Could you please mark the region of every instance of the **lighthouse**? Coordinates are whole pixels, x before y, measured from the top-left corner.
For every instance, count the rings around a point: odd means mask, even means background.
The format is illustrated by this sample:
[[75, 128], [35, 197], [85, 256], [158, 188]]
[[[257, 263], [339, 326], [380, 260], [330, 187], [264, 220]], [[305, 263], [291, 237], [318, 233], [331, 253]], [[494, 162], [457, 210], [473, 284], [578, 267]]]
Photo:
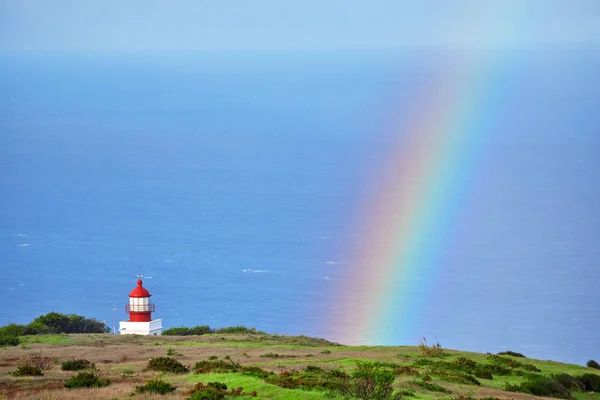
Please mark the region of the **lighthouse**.
[[151, 295], [149, 291], [142, 286], [143, 282], [138, 276], [137, 287], [132, 290], [129, 295], [129, 302], [125, 307], [126, 311], [129, 315], [129, 320], [124, 321], [120, 321], [119, 328], [120, 334], [157, 335], [161, 335], [162, 329], [162, 319], [152, 319], [152, 313], [155, 312], [155, 304], [151, 303], [150, 299]]

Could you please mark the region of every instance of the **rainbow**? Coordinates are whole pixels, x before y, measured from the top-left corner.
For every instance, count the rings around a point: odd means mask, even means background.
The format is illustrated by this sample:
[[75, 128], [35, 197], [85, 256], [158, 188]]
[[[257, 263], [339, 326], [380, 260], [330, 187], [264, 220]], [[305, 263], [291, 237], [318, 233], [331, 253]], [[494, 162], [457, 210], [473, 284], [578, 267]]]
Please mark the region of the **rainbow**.
[[443, 65], [411, 99], [412, 107], [407, 110], [389, 110], [393, 121], [383, 135], [393, 138], [387, 154], [373, 179], [377, 180], [376, 193], [367, 195], [354, 228], [361, 231], [360, 242], [349, 246], [345, 268], [336, 290], [334, 307], [327, 319], [331, 338], [345, 344], [384, 345], [415, 343], [424, 333], [421, 318], [436, 282], [436, 277], [443, 266], [445, 252], [452, 244], [455, 230], [462, 214], [468, 211], [469, 196], [476, 187], [477, 167], [486, 151], [486, 135], [494, 119], [494, 102], [501, 100], [503, 83], [501, 77], [494, 77], [494, 64], [483, 58], [463, 60], [439, 60]]

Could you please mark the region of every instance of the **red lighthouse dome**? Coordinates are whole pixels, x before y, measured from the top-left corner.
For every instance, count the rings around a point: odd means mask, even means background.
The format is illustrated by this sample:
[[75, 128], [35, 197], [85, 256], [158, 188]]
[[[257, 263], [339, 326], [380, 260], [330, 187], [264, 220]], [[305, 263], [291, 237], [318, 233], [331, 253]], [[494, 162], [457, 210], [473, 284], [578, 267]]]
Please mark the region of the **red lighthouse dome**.
[[147, 289], [142, 286], [142, 282], [143, 283], [141, 279], [137, 279], [137, 284], [138, 286], [131, 291], [129, 295], [130, 298], [133, 297], [139, 298], [144, 297], [151, 297], [151, 295]]
[[148, 322], [152, 321], [152, 314], [155, 310], [155, 305], [149, 301], [151, 296], [149, 291], [142, 286], [142, 280], [138, 278], [137, 287], [132, 290], [129, 295], [129, 304], [126, 305], [126, 311], [130, 316], [130, 322]]

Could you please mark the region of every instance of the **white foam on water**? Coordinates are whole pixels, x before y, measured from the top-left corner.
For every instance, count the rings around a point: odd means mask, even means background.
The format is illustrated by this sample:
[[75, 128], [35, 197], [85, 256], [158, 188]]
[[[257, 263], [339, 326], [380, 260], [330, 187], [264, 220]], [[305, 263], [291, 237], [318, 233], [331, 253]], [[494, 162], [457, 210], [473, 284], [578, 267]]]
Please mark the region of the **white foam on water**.
[[23, 243], [25, 244], [19, 244], [16, 246], [21, 247], [27, 247], [31, 245], [27, 243]]

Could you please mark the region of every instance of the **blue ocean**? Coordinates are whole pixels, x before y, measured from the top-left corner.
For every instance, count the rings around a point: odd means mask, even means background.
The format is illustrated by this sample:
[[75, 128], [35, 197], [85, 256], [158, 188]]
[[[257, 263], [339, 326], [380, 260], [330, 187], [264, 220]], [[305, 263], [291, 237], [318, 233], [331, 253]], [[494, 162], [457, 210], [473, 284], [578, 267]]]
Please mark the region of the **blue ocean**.
[[[437, 70], [445, 68], [434, 48], [405, 50], [392, 54], [259, 53], [135, 54], [3, 54], [0, 61], [0, 313], [0, 324], [25, 323], [49, 311], [80, 314], [113, 323], [112, 305], [117, 304], [117, 320], [125, 319], [124, 306], [140, 271], [165, 327], [203, 325], [217, 326], [244, 325], [270, 332], [316, 336], [334, 340], [326, 316], [340, 306], [332, 303], [348, 264], [348, 243], [356, 238], [356, 206], [376, 194], [367, 177], [376, 176], [379, 160], [390, 138], [381, 133], [394, 108], [409, 107], [415, 92]], [[584, 48], [506, 50], [507, 64], [498, 63], [498, 73], [510, 74], [497, 115], [504, 115], [489, 133], [485, 165], [480, 166], [467, 220], [460, 239], [461, 250], [447, 254], [445, 265], [428, 279], [437, 281], [436, 292], [424, 303], [419, 329], [391, 344], [416, 345], [422, 335], [444, 347], [487, 352], [514, 350], [531, 357], [578, 363], [600, 356], [600, 50]]]

